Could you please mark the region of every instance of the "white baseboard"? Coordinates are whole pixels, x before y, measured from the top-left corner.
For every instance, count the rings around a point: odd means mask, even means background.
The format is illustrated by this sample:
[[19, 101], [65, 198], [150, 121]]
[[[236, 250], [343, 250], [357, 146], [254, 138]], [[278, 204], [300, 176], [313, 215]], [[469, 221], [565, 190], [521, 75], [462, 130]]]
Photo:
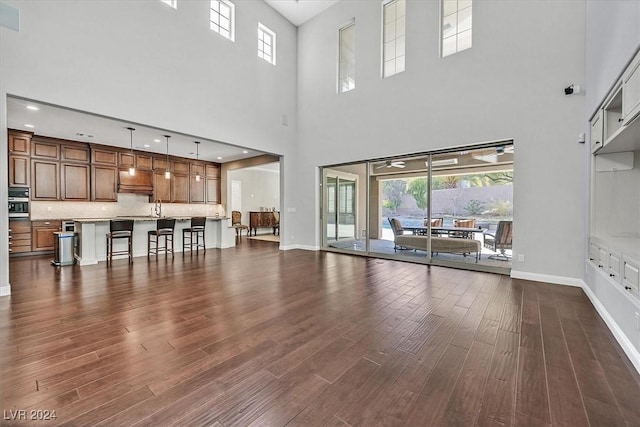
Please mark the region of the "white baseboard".
[[511, 270], [511, 277], [513, 278], [555, 284], [578, 287], [584, 287], [584, 282], [580, 279], [575, 278], [571, 277], [550, 275], [527, 272]]
[[616, 340], [632, 363], [639, 374], [640, 372], [640, 353], [622, 330], [597, 297], [582, 279], [561, 276], [557, 276], [517, 271], [511, 271], [511, 278], [522, 279], [561, 285], [573, 286], [582, 288], [585, 293], [614, 336]]
[[287, 245], [283, 246], [282, 244], [279, 248], [281, 250], [290, 250], [297, 249], [314, 251], [318, 251], [320, 248], [317, 246], [313, 246], [294, 244], [296, 245]]
[[4, 296], [8, 296], [11, 295], [11, 289], [10, 285], [5, 285], [7, 286], [0, 286], [0, 297]]
[[638, 372], [640, 374], [640, 353], [624, 333], [609, 313], [589, 287], [583, 282], [582, 288], [600, 315], [607, 325], [619, 344]]

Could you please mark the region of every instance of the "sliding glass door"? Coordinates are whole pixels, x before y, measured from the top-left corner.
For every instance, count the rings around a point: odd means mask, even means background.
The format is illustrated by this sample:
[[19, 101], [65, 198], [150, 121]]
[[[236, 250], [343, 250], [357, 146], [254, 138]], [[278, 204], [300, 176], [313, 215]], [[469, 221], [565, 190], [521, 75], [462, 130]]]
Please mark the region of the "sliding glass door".
[[322, 246], [354, 251], [366, 251], [366, 240], [358, 232], [366, 222], [363, 216], [366, 214], [366, 208], [358, 205], [366, 199], [366, 187], [360, 188], [366, 181], [361, 176], [362, 172], [366, 172], [364, 166], [352, 165], [323, 169], [323, 208], [322, 212], [324, 241]]
[[511, 141], [474, 147], [344, 165], [323, 168], [323, 249], [350, 252], [363, 252], [372, 256], [454, 267], [506, 273], [510, 270], [513, 229], [513, 145]]

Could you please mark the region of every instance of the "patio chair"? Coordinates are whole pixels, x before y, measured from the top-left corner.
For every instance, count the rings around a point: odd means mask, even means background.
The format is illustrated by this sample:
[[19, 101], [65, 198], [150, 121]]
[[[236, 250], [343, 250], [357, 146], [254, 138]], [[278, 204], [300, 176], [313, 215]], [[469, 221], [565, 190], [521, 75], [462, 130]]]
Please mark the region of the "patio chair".
[[[454, 227], [463, 228], [476, 228], [476, 219], [456, 219], [452, 222]], [[473, 239], [473, 233], [468, 232], [464, 231], [451, 231], [448, 237]]]
[[506, 249], [512, 249], [512, 221], [499, 221], [497, 228], [495, 233], [485, 232], [484, 235], [484, 246], [496, 252], [499, 251], [499, 254], [489, 256], [488, 258], [498, 260], [507, 261], [511, 259], [511, 256], [506, 254]]

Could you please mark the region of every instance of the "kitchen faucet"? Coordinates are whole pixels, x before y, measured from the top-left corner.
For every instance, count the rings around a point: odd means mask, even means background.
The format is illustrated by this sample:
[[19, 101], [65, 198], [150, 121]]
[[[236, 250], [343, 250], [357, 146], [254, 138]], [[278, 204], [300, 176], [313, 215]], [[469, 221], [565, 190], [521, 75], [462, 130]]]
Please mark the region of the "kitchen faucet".
[[162, 204], [161, 199], [157, 199], [154, 203], [154, 211], [156, 216], [158, 217], [162, 217]]

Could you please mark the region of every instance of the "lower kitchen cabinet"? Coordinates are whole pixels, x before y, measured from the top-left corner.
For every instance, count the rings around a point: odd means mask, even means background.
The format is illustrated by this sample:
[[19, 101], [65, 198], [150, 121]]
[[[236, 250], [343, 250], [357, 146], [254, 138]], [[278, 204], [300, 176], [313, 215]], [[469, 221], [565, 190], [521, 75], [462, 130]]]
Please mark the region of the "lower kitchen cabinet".
[[52, 220], [50, 221], [32, 221], [32, 245], [31, 250], [35, 252], [40, 251], [49, 251], [54, 250], [55, 240], [54, 232], [60, 231], [62, 221]]
[[31, 231], [31, 221], [24, 219], [9, 220], [9, 227], [10, 245], [9, 249], [11, 254], [29, 252], [31, 251], [32, 244]]

